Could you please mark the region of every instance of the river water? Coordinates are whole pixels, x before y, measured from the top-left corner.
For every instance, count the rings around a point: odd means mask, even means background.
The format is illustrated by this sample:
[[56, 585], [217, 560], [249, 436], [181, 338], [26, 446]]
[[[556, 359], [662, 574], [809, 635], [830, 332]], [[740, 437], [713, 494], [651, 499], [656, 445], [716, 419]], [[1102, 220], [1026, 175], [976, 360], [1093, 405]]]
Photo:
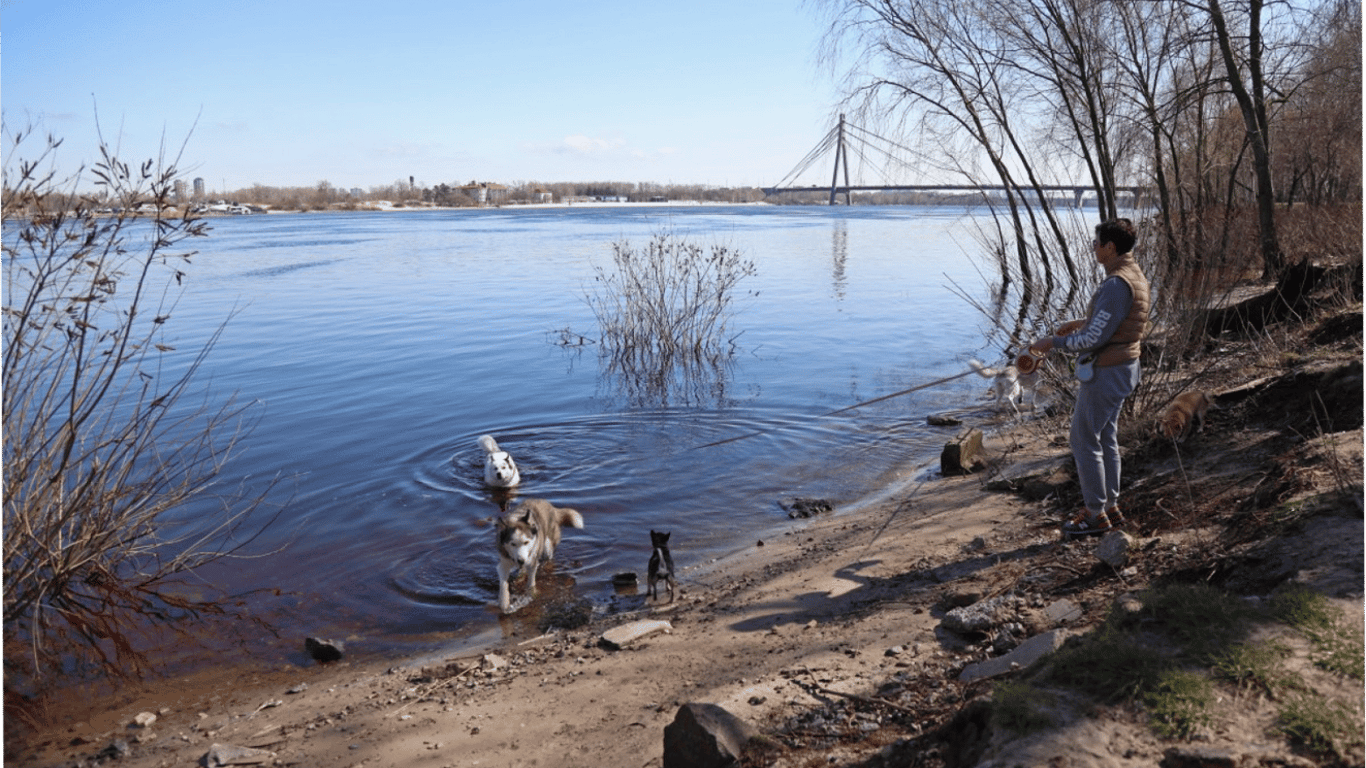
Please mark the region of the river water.
[[[185, 351], [233, 314], [198, 378], [216, 393], [252, 402], [254, 429], [224, 473], [221, 488], [258, 488], [275, 477], [279, 518], [250, 547], [262, 557], [225, 563], [202, 574], [273, 624], [286, 651], [297, 655], [304, 635], [349, 638], [352, 649], [400, 650], [498, 630], [492, 520], [502, 500], [483, 486], [478, 435], [491, 433], [522, 467], [522, 494], [581, 510], [587, 527], [566, 532], [551, 580], [600, 605], [641, 599], [616, 593], [611, 576], [631, 570], [644, 578], [651, 529], [671, 531], [675, 563], [683, 569], [742, 548], [790, 523], [778, 502], [791, 497], [825, 498], [844, 508], [901, 482], [937, 455], [949, 433], [925, 424], [930, 413], [984, 409], [984, 382], [975, 375], [837, 415], [829, 412], [965, 370], [968, 358], [999, 359], [1001, 351], [986, 348], [985, 320], [956, 291], [985, 295], [971, 210], [929, 207], [577, 206], [540, 208], [250, 216], [216, 219], [185, 274], [185, 290], [167, 327]], [[559, 345], [561, 328], [593, 338], [597, 325], [585, 295], [594, 286], [594, 266], [610, 267], [615, 241], [641, 247], [657, 233], [738, 251], [756, 264], [756, 274], [740, 283], [731, 324], [738, 350], [728, 366], [662, 391], [607, 367], [596, 347]], [[188, 518], [208, 519], [214, 508], [208, 503], [185, 510]]]

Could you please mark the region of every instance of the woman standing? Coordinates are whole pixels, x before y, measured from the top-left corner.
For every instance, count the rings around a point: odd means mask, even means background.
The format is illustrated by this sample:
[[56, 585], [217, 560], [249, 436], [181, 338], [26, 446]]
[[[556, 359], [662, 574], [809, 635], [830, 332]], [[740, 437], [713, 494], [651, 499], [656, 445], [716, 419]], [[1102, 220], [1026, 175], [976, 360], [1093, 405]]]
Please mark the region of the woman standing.
[[1029, 351], [1041, 356], [1054, 349], [1078, 355], [1077, 374], [1080, 383], [1070, 430], [1070, 441], [1085, 507], [1062, 526], [1065, 535], [1082, 535], [1104, 532], [1125, 522], [1119, 506], [1121, 464], [1117, 432], [1118, 417], [1124, 400], [1139, 383], [1141, 342], [1147, 331], [1150, 302], [1149, 283], [1131, 254], [1137, 238], [1132, 221], [1122, 218], [1101, 223], [1095, 227], [1094, 249], [1097, 262], [1105, 269], [1106, 277], [1092, 297], [1086, 319], [1070, 321], [1057, 328], [1056, 335], [1042, 337], [1032, 344]]

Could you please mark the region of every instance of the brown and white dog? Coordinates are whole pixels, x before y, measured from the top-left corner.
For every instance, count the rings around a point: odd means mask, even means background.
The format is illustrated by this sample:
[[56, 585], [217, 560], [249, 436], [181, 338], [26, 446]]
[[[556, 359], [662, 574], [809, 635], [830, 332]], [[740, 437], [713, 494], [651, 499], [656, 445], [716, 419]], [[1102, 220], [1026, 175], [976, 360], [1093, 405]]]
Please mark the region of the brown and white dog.
[[1214, 393], [1202, 391], [1191, 391], [1179, 394], [1167, 408], [1157, 426], [1158, 434], [1179, 443], [1184, 441], [1193, 433], [1202, 431], [1205, 418], [1209, 409], [1216, 407]]
[[537, 571], [541, 562], [551, 560], [561, 538], [561, 528], [567, 526], [582, 529], [584, 525], [582, 515], [574, 509], [556, 507], [542, 499], [529, 498], [524, 500], [497, 521], [499, 605], [503, 613], [511, 613], [510, 579], [519, 568], [527, 572], [527, 596], [534, 595]]

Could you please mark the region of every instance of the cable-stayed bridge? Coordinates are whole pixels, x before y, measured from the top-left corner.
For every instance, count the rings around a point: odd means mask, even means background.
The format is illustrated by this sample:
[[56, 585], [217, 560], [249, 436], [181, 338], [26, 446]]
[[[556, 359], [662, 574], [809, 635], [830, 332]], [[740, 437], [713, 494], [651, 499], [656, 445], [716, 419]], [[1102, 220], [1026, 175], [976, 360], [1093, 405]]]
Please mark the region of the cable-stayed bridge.
[[[845, 121], [845, 115], [841, 114], [838, 122], [815, 147], [775, 186], [762, 188], [765, 194], [829, 192], [829, 205], [837, 205], [838, 195], [843, 194], [848, 206], [853, 192], [906, 191], [988, 194], [1007, 191], [1003, 185], [949, 184], [937, 183], [904, 184], [886, 180], [888, 167], [910, 167], [908, 158], [919, 156], [919, 152]], [[1038, 192], [1068, 195], [1076, 206], [1080, 207], [1085, 197], [1095, 195], [1095, 188], [1089, 184], [1038, 185]], [[872, 168], [884, 176], [884, 183], [850, 185], [849, 151], [852, 146], [861, 168]], [[799, 185], [794, 183], [833, 152], [834, 163], [829, 185]], [[1135, 203], [1148, 190], [1144, 187], [1117, 187], [1115, 191], [1133, 194]], [[1032, 192], [1037, 188], [1031, 186], [1025, 191]], [[843, 170], [843, 185], [839, 182]]]

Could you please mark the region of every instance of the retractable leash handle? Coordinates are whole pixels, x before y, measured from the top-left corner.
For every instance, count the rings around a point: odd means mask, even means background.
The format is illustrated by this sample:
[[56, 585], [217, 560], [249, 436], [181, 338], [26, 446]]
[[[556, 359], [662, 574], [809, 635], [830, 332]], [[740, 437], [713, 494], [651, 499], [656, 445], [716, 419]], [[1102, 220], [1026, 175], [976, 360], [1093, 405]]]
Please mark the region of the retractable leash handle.
[[1042, 358], [1027, 350], [1015, 359], [1015, 365], [1020, 374], [1024, 375], [1028, 375], [1034, 372], [1042, 362]]

